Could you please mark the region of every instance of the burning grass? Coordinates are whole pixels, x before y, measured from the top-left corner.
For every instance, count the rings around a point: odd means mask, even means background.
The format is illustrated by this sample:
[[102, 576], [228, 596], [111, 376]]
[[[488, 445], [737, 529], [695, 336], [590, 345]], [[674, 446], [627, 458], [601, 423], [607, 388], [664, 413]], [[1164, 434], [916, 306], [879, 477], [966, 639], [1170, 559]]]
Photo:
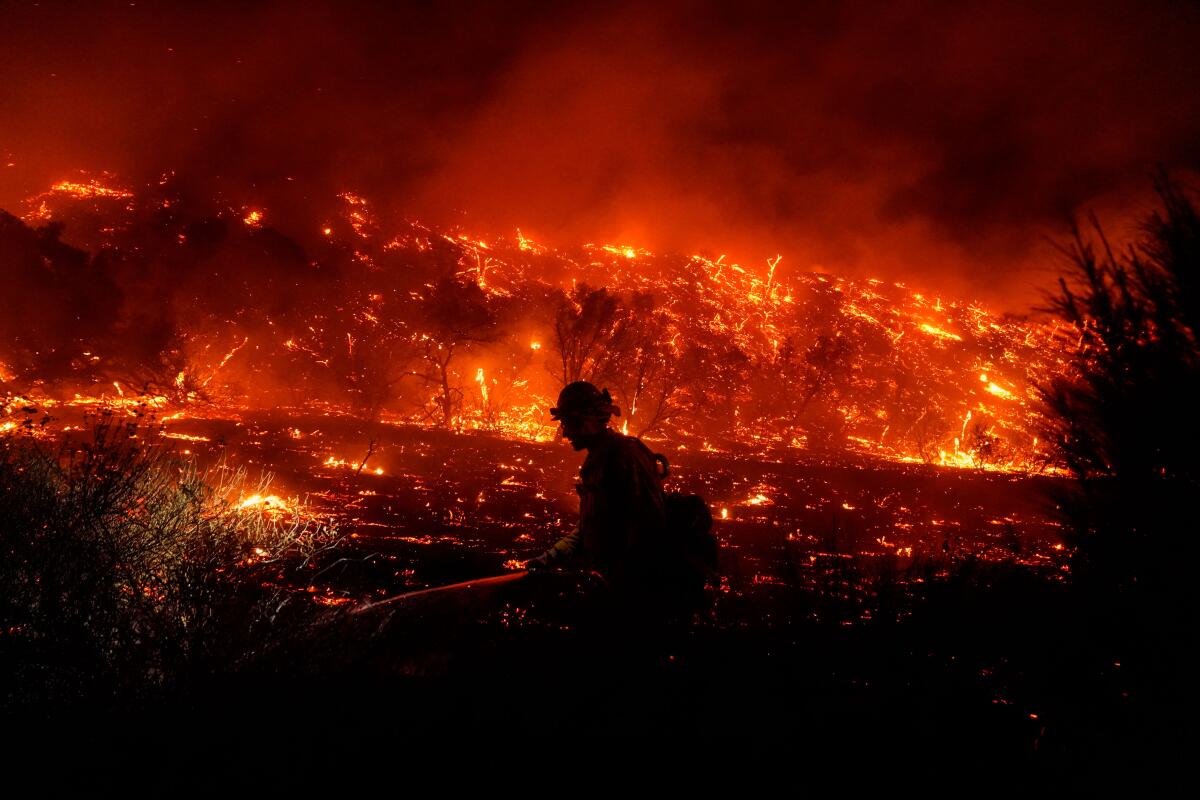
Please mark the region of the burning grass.
[[245, 472], [228, 469], [200, 470], [145, 437], [152, 426], [101, 417], [85, 440], [66, 439], [57, 449], [31, 437], [10, 434], [0, 438], [0, 535], [5, 556], [0, 565], [0, 661], [6, 674], [4, 705], [19, 707], [149, 691], [214, 673], [235, 671], [255, 662], [276, 644], [283, 629], [292, 637], [307, 624], [316, 606], [292, 587], [297, 577], [337, 543], [336, 527], [306, 517], [265, 494], [265, 484], [247, 498]]

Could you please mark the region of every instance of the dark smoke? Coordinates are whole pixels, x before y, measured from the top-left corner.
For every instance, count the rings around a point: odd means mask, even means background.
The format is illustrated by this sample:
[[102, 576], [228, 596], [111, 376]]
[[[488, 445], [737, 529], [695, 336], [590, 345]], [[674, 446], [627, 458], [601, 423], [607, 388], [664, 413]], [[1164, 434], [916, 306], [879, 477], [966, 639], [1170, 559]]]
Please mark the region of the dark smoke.
[[725, 252], [749, 265], [783, 252], [783, 267], [886, 277], [1023, 310], [1058, 262], [1044, 237], [1061, 235], [1064, 214], [1089, 208], [1116, 215], [1142, 203], [1156, 161], [1183, 171], [1200, 169], [1200, 13], [1191, 4], [1118, 2], [1046, 4], [666, 4], [341, 4], [208, 5], [184, 10], [135, 4], [5, 4], [0, 42], [0, 208], [17, 211], [23, 198], [82, 168], [114, 171], [137, 184], [171, 172], [269, 205], [280, 186], [318, 202], [349, 188], [415, 214], [509, 232], [513, 227], [557, 245], [616, 239], [654, 249]]

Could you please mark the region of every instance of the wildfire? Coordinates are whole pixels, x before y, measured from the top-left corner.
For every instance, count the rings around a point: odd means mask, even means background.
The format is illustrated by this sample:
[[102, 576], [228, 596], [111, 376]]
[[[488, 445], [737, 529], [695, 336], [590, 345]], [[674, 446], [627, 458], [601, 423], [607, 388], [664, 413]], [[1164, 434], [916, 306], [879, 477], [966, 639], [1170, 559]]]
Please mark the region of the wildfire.
[[648, 257], [652, 255], [650, 251], [630, 246], [619, 245], [595, 245], [590, 243], [584, 246], [590, 249], [595, 249], [612, 254], [618, 255], [626, 259], [631, 261], [640, 257]]
[[[363, 239], [369, 238], [375, 225], [374, 219], [371, 213], [369, 204], [365, 198], [351, 192], [345, 192], [338, 196], [349, 206], [348, 220], [355, 233]], [[330, 228], [325, 228], [325, 235], [329, 236], [332, 232]]]
[[[628, 387], [611, 386], [625, 414], [621, 430], [640, 431], [662, 397], [661, 430], [678, 446], [707, 452], [833, 450], [899, 462], [994, 470], [1048, 470], [1047, 458], [1037, 451], [1038, 407], [1021, 399], [1064, 368], [1071, 343], [1059, 327], [996, 317], [977, 304], [949, 302], [879, 280], [851, 281], [827, 274], [784, 272], [780, 253], [751, 270], [721, 257], [661, 255], [629, 244], [586, 244], [579, 250], [559, 252], [516, 231], [515, 239], [485, 237], [468, 231], [440, 231], [411, 220], [385, 232], [366, 197], [344, 191], [341, 219], [357, 236], [354, 258], [369, 275], [381, 274], [381, 254], [429, 254], [434, 242], [451, 249], [453, 274], [497, 301], [526, 296], [530, 286], [547, 293], [558, 290], [545, 277], [559, 269], [564, 285], [607, 286], [614, 294], [653, 297], [652, 317], [630, 320], [625, 334], [649, 336], [626, 356], [644, 360]], [[384, 408], [380, 415], [389, 422], [439, 424], [541, 441], [554, 438], [545, 412], [558, 388], [545, 375], [556, 371], [560, 355], [552, 320], [538, 319], [533, 330], [523, 321], [507, 363], [465, 367], [457, 354], [441, 376], [417, 373], [448, 400], [440, 414]], [[379, 335], [413, 323], [395, 318], [405, 307], [384, 286], [368, 285], [358, 297], [354, 314], [367, 328], [336, 327], [328, 317], [312, 321], [306, 330], [280, 326], [275, 345], [244, 327], [228, 348], [199, 348], [168, 383], [170, 399], [109, 381], [115, 391], [81, 394], [67, 404], [120, 407], [187, 405], [242, 351], [237, 363], [255, 375], [257, 354], [274, 347], [327, 370], [352, 369], [375, 358]], [[719, 413], [678, 413], [669, 405], [687, 392], [697, 408], [712, 408], [712, 398], [669, 375], [697, 347], [734, 352], [738, 366], [729, 366], [729, 395]], [[56, 183], [48, 195], [132, 200], [133, 194], [90, 179]], [[795, 407], [774, 406], [754, 397], [755, 388], [798, 379], [811, 380]], [[427, 353], [441, 345], [414, 324], [404, 331], [406, 345]], [[243, 207], [240, 220], [250, 229], [264, 224], [265, 210]], [[362, 462], [329, 457], [324, 466], [362, 470]], [[335, 222], [317, 219], [314, 227], [326, 237], [333, 236]], [[486, 348], [466, 343], [458, 353], [493, 355]], [[14, 370], [0, 363], [0, 381], [13, 382]], [[321, 397], [330, 409], [348, 412], [348, 404]], [[463, 402], [472, 379], [478, 390], [475, 402]], [[697, 375], [727, 366], [700, 363]], [[791, 368], [791, 379], [770, 370]], [[365, 388], [351, 381], [356, 396]]]
[[255, 494], [243, 500], [238, 504], [238, 509], [251, 509], [274, 513], [288, 513], [292, 510], [288, 503], [278, 496], [273, 494], [264, 496], [259, 494]]
[[994, 382], [988, 380], [987, 373], [980, 376], [981, 382], [985, 384], [985, 390], [996, 396], [1006, 400], [1013, 400], [1017, 399], [1015, 394]]
[[486, 382], [483, 367], [478, 368], [475, 376], [475, 380], [480, 388], [483, 404], [486, 407], [488, 403], [488, 388]]
[[161, 435], [165, 438], [177, 439], [177, 440], [197, 442], [206, 442], [211, 441], [210, 437], [180, 433], [169, 432], [165, 432]]
[[954, 341], [963, 341], [962, 337], [958, 335], [927, 323], [920, 324], [920, 330], [930, 335], [940, 339]]
[[[366, 461], [350, 461], [330, 455], [323, 463], [323, 466], [330, 467], [337, 469], [348, 469], [358, 471], [364, 467]], [[378, 476], [382, 476], [385, 471], [381, 468], [375, 468], [363, 470], [369, 473]]]
[[94, 180], [86, 182], [62, 181], [56, 184], [51, 188], [52, 192], [71, 196], [77, 198], [95, 198], [128, 199], [134, 196], [132, 192], [105, 186]]
[[516, 235], [519, 249], [524, 252], [529, 253], [543, 253], [545, 249], [532, 240], [522, 235], [521, 229], [517, 228]]

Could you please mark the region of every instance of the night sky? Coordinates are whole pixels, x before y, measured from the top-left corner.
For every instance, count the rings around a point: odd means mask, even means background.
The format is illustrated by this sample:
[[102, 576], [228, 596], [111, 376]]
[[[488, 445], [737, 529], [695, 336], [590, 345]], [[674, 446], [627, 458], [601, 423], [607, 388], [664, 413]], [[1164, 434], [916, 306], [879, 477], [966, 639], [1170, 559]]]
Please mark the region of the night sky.
[[1066, 214], [1094, 209], [1120, 236], [1129, 214], [1150, 204], [1149, 172], [1159, 161], [1186, 174], [1200, 169], [1200, 8], [1188, 3], [1021, 3], [605, 4], [559, 3], [365, 4], [209, 4], [183, 9], [155, 3], [2, 3], [0, 11], [0, 208], [19, 211], [22, 199], [77, 171], [111, 171], [133, 187], [168, 170], [222, 187], [240, 186], [266, 203], [287, 180], [315, 199], [357, 190], [387, 208], [503, 233], [514, 229], [557, 246], [602, 241], [728, 255], [753, 266], [780, 252], [786, 268], [886, 278], [1025, 311], [1061, 263], [1048, 239], [1063, 238]]

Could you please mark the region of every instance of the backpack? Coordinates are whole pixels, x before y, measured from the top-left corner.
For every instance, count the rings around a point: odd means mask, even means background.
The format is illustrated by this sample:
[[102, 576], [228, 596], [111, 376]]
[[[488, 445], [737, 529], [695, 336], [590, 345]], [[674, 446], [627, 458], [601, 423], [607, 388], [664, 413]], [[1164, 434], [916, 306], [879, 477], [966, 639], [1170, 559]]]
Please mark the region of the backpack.
[[[719, 544], [714, 532], [714, 520], [706, 501], [699, 495], [672, 491], [663, 495], [666, 515], [666, 532], [668, 541], [676, 543], [683, 562], [684, 579], [701, 587], [710, 580], [719, 580], [718, 552]], [[669, 460], [662, 454], [653, 452], [639, 439], [635, 439], [656, 464], [656, 477], [659, 487], [669, 474]]]

